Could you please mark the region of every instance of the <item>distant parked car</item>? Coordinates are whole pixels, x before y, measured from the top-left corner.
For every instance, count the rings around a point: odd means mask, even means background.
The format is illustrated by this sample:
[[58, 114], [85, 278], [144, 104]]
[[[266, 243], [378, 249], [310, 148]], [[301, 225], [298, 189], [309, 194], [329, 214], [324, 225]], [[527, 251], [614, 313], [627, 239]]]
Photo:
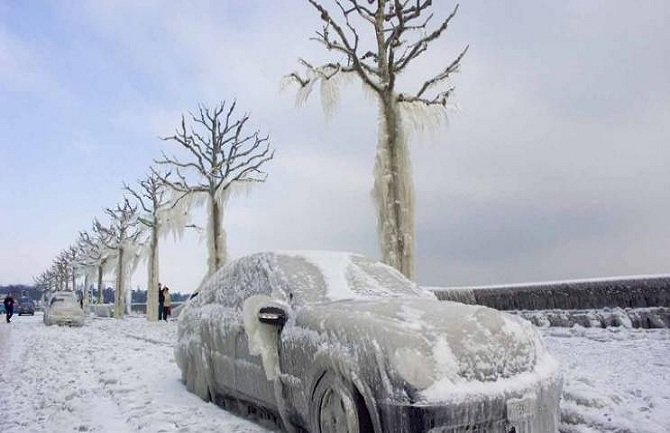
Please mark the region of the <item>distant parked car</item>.
[[28, 297], [21, 297], [18, 302], [18, 307], [17, 305], [16, 311], [19, 316], [24, 315], [31, 315], [31, 316], [35, 314], [35, 305], [32, 299]]
[[187, 302], [179, 318], [175, 357], [188, 391], [228, 408], [252, 407], [249, 411], [313, 433], [383, 433], [418, 432], [557, 433], [562, 380], [557, 363], [547, 352], [539, 334], [528, 321], [485, 307], [438, 301], [434, 295], [411, 282], [394, 269], [356, 254], [320, 252], [290, 252], [286, 253], [262, 253], [244, 257], [224, 266], [198, 289], [198, 295]]
[[72, 292], [61, 291], [53, 293], [45, 306], [43, 320], [46, 325], [54, 325], [52, 324], [75, 326], [81, 326], [84, 324], [85, 316], [84, 312], [80, 306], [76, 294]]

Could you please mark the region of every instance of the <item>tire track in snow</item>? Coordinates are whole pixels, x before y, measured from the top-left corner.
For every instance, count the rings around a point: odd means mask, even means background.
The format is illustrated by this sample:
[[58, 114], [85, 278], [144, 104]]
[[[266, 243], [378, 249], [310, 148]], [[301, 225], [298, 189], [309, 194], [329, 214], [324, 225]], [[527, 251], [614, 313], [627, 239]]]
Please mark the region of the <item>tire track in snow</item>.
[[[86, 342], [76, 328], [45, 327], [40, 321], [41, 317], [37, 316], [33, 320], [22, 318], [8, 337], [8, 344], [16, 354], [4, 363], [2, 381], [9, 392], [3, 394], [0, 404], [4, 411], [2, 433], [25, 432], [35, 433], [76, 431], [83, 432], [125, 432], [130, 430], [123, 420], [123, 416], [115, 410], [116, 406], [104, 397], [92, 371], [88, 366], [85, 347]], [[101, 409], [104, 409], [105, 417], [101, 417]]]

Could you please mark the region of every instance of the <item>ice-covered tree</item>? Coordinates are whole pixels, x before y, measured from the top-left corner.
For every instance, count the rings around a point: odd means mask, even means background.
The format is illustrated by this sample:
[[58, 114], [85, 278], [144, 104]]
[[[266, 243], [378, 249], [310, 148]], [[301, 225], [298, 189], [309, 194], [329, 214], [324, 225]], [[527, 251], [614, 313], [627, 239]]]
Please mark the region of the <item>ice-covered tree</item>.
[[68, 290], [69, 286], [70, 275], [71, 267], [62, 251], [54, 260], [52, 269], [55, 275], [57, 283], [57, 290]]
[[94, 219], [91, 233], [84, 232], [80, 234], [80, 238], [85, 245], [87, 255], [89, 260], [96, 268], [97, 290], [98, 295], [97, 304], [103, 304], [103, 275], [107, 272], [109, 265], [116, 257], [116, 251], [109, 249], [106, 245], [108, 241], [110, 231], [97, 219]]
[[427, 52], [431, 44], [443, 35], [458, 10], [458, 6], [446, 17], [433, 26], [434, 8], [432, 0], [332, 0], [333, 7], [326, 7], [318, 0], [307, 0], [319, 14], [323, 27], [313, 38], [335, 57], [332, 61], [316, 66], [300, 58], [305, 73], [294, 72], [286, 77], [286, 82], [298, 84], [298, 103], [306, 100], [315, 84], [320, 83], [322, 104], [328, 113], [337, 102], [337, 86], [346, 76], [357, 77], [377, 99], [379, 108], [378, 140], [374, 176], [373, 194], [377, 210], [377, 222], [382, 259], [410, 278], [414, 278], [414, 197], [410, 159], [407, 144], [409, 130], [433, 125], [445, 118], [447, 103], [454, 89], [448, 80], [459, 68], [467, 47], [450, 63], [433, 76], [417, 86], [417, 90], [410, 93], [398, 91], [397, 79], [416, 60]]
[[84, 268], [85, 276], [85, 280], [84, 284], [85, 288], [84, 303], [86, 304], [90, 302], [89, 295], [90, 281], [95, 276], [97, 285], [98, 295], [97, 303], [102, 304], [102, 281], [106, 266], [113, 252], [106, 248], [101, 240], [107, 235], [98, 229], [103, 226], [94, 219], [92, 234], [88, 232], [80, 232], [78, 244], [81, 252], [81, 264]]
[[223, 222], [225, 204], [230, 195], [238, 186], [266, 181], [267, 174], [261, 170], [264, 164], [273, 158], [274, 152], [271, 148], [269, 136], [261, 136], [258, 130], [249, 133], [245, 132], [250, 115], [246, 113], [239, 117], [235, 115], [236, 101], [226, 107], [227, 103], [223, 102], [211, 108], [200, 106], [197, 114], [190, 114], [190, 120], [187, 125], [184, 115], [175, 134], [164, 139], [178, 144], [184, 151], [184, 158], [164, 154], [156, 163], [173, 167], [176, 179], [169, 179], [161, 175], [161, 179], [180, 195], [177, 200], [186, 200], [194, 205], [207, 204], [207, 220], [208, 275], [212, 274], [226, 262], [226, 238]]
[[114, 252], [116, 257], [116, 267], [114, 318], [123, 318], [126, 310], [125, 291], [128, 276], [136, 264], [138, 244], [142, 231], [137, 218], [137, 205], [133, 206], [125, 197], [122, 203], [113, 208], [107, 208], [105, 211], [110, 218], [110, 226], [103, 226], [99, 221], [95, 220], [96, 230], [104, 235], [101, 239], [104, 246]]
[[76, 292], [76, 287], [77, 269], [79, 256], [78, 254], [78, 250], [75, 245], [71, 245], [61, 253], [61, 255], [66, 264], [68, 270], [67, 272], [71, 282], [71, 290]]
[[170, 195], [171, 189], [162, 179], [170, 180], [170, 173], [160, 175], [154, 169], [145, 179], [138, 182], [138, 187], [133, 188], [125, 184], [125, 189], [136, 199], [143, 212], [138, 217], [138, 221], [150, 231], [147, 255], [147, 271], [148, 275], [147, 290], [147, 320], [156, 321], [158, 317], [159, 252], [159, 240], [161, 235], [171, 232], [180, 233], [186, 222], [186, 213], [183, 208], [172, 201]]
[[80, 232], [78, 241], [77, 242], [77, 247], [79, 250], [79, 266], [81, 267], [84, 277], [83, 290], [82, 292], [84, 305], [88, 305], [90, 302], [89, 296], [90, 292], [91, 280], [92, 275], [97, 269], [96, 263], [91, 256], [90, 248], [91, 248], [87, 241], [90, 240], [90, 235], [86, 232]]
[[43, 299], [47, 299], [50, 292], [57, 290], [58, 284], [57, 277], [53, 267], [43, 272], [35, 278], [34, 276], [34, 286], [43, 291]]

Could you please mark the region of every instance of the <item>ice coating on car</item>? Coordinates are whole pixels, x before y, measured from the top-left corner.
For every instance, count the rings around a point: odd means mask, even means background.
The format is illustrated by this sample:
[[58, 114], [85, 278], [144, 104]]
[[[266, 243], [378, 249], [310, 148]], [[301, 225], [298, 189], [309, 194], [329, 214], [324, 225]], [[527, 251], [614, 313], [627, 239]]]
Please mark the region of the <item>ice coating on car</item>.
[[59, 324], [74, 326], [82, 326], [85, 321], [85, 314], [80, 306], [75, 293], [67, 291], [60, 291], [52, 294], [44, 310], [43, 321], [46, 325]]
[[[207, 401], [230, 392], [258, 396], [283, 414], [286, 407], [306, 418], [310, 412], [309, 389], [324, 370], [354, 381], [358, 390], [367, 390], [366, 398], [373, 404], [412, 405], [441, 408], [446, 419], [475, 424], [481, 422], [478, 413], [504, 420], [506, 413], [532, 412], [533, 416], [520, 422], [518, 432], [555, 431], [561, 380], [557, 365], [547, 352], [538, 334], [529, 322], [486, 307], [437, 300], [433, 294], [420, 288], [392, 268], [354, 253], [298, 252], [257, 253], [231, 262], [202, 284], [196, 297], [189, 301], [181, 313], [175, 356], [187, 388]], [[283, 325], [259, 322], [258, 312], [265, 306], [280, 306], [288, 319]], [[475, 414], [470, 407], [478, 408]]]

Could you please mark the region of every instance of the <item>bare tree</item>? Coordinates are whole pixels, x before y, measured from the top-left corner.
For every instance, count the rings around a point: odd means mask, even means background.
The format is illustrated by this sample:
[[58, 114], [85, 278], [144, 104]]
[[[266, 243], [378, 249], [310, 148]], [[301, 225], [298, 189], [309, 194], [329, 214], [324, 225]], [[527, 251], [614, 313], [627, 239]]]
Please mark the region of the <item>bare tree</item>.
[[104, 211], [110, 216], [110, 226], [106, 227], [95, 220], [96, 231], [104, 234], [102, 241], [104, 246], [111, 250], [115, 251], [117, 261], [116, 272], [114, 318], [123, 318], [125, 314], [125, 284], [128, 273], [132, 267], [133, 258], [131, 254], [136, 247], [142, 231], [137, 218], [137, 206], [133, 206], [126, 197], [122, 203], [113, 208], [108, 208]]
[[165, 137], [163, 140], [177, 142], [185, 152], [189, 159], [181, 160], [174, 156], [168, 156], [164, 153], [156, 163], [170, 166], [175, 169], [176, 179], [172, 180], [160, 174], [162, 181], [182, 195], [178, 199], [197, 196], [192, 203], [199, 203], [204, 197], [208, 207], [207, 239], [208, 245], [208, 276], [213, 273], [226, 262], [226, 236], [222, 224], [225, 203], [234, 187], [243, 184], [265, 182], [267, 174], [260, 169], [264, 164], [273, 158], [274, 152], [271, 148], [268, 136], [261, 136], [258, 130], [247, 134], [244, 130], [250, 115], [245, 113], [239, 118], [235, 118], [236, 101], [228, 106], [223, 102], [212, 108], [200, 106], [197, 114], [190, 114], [189, 126], [183, 115], [180, 127], [173, 136]]
[[377, 97], [380, 116], [376, 161], [374, 171], [374, 195], [376, 203], [379, 238], [383, 261], [395, 267], [409, 278], [414, 278], [414, 196], [407, 140], [408, 128], [412, 126], [411, 121], [426, 122], [444, 116], [447, 103], [454, 89], [449, 83], [450, 76], [458, 71], [467, 47], [441, 71], [421, 84], [415, 92], [407, 93], [397, 91], [397, 78], [414, 61], [426, 53], [430, 45], [444, 34], [457, 11], [458, 6], [444, 19], [431, 29], [434, 15], [432, 0], [333, 0], [335, 14], [316, 0], [307, 0], [319, 14], [323, 27], [312, 39], [342, 60], [316, 66], [300, 58], [306, 74], [294, 72], [286, 77], [288, 81], [299, 85], [298, 99], [305, 100], [317, 82], [321, 82], [323, 107], [328, 110], [336, 95], [331, 86], [346, 74], [356, 77]]
[[70, 273], [71, 269], [64, 254], [61, 252], [54, 260], [52, 268], [54, 272], [57, 284], [57, 290], [68, 290], [68, 285]]
[[115, 258], [116, 252], [106, 247], [109, 242], [109, 233], [111, 232], [96, 219], [94, 219], [92, 227], [92, 233], [84, 232], [79, 233], [81, 241], [85, 246], [86, 254], [90, 262], [96, 267], [97, 279], [97, 287], [98, 295], [97, 304], [103, 304], [103, 277], [106, 269], [109, 262]]
[[85, 274], [85, 289], [84, 304], [90, 303], [89, 294], [90, 276], [90, 270], [95, 270], [98, 294], [97, 304], [101, 304], [103, 290], [102, 283], [105, 267], [113, 253], [104, 246], [103, 240], [107, 234], [98, 229], [103, 226], [96, 220], [94, 221], [91, 235], [89, 232], [80, 232], [78, 244], [81, 252], [81, 265], [88, 269]]
[[71, 245], [65, 250], [61, 254], [68, 268], [68, 274], [70, 278], [72, 287], [71, 290], [76, 292], [76, 286], [77, 268], [79, 256], [78, 254], [78, 250], [75, 246]]
[[34, 286], [43, 291], [42, 299], [45, 301], [48, 299], [50, 293], [58, 289], [58, 283], [55, 271], [54, 271], [53, 267], [43, 272], [38, 276], [34, 278]]
[[124, 185], [125, 190], [135, 197], [144, 214], [138, 217], [139, 222], [150, 230], [150, 235], [148, 256], [147, 309], [147, 319], [155, 322], [158, 318], [158, 295], [159, 273], [159, 240], [163, 223], [163, 219], [172, 202], [168, 196], [169, 188], [162, 178], [169, 179], [170, 173], [160, 175], [154, 170], [143, 180], [139, 182], [139, 188], [134, 189], [127, 185]]

